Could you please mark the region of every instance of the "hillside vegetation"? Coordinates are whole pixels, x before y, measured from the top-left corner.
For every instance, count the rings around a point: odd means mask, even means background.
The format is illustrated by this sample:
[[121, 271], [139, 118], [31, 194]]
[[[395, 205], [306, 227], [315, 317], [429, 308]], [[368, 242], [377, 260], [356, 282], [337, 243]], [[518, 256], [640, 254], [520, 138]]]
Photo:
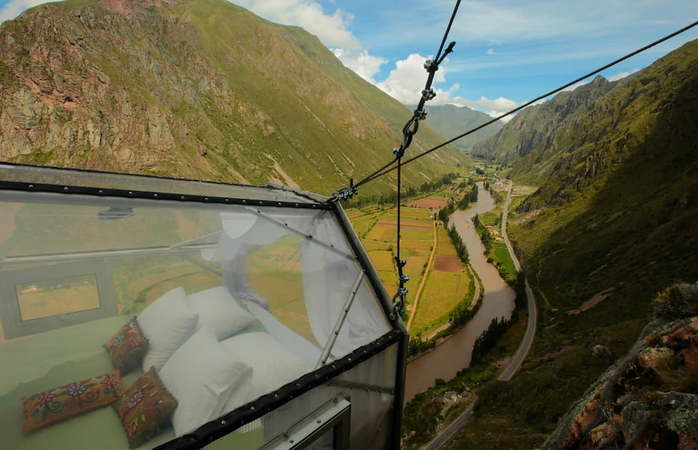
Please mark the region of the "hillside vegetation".
[[[444, 105], [438, 106], [428, 105], [426, 109], [428, 114], [427, 121], [432, 127], [445, 137], [449, 139], [473, 129], [489, 121], [493, 118], [487, 114], [465, 107], [460, 107], [453, 105]], [[459, 140], [453, 143], [455, 147], [463, 150], [467, 150], [474, 146], [475, 144], [492, 136], [500, 130], [505, 123], [498, 121], [490, 125], [479, 130], [474, 133]]]
[[[70, 0], [39, 6], [0, 26], [0, 160], [15, 162], [153, 174], [242, 183], [263, 184], [269, 180], [326, 194], [348, 184], [350, 178], [362, 178], [392, 158], [392, 150], [399, 142], [401, 128], [412, 112], [343, 66], [318, 39], [299, 28], [275, 25], [223, 0], [142, 1], [136, 0]], [[405, 168], [406, 183], [417, 186], [446, 172], [466, 159], [451, 147]], [[441, 136], [424, 123], [410, 150], [416, 152], [444, 142]], [[366, 188], [369, 192], [394, 190], [392, 176], [384, 177]]]
[[[516, 182], [534, 182], [541, 187], [517, 208], [518, 218], [509, 226], [539, 305], [538, 328], [533, 348], [519, 374], [509, 383], [491, 383], [482, 393], [473, 419], [452, 444], [452, 448], [536, 448], [547, 438], [567, 409], [614, 360], [624, 356], [650, 318], [649, 305], [657, 292], [678, 281], [691, 282], [698, 280], [698, 189], [698, 42], [692, 42], [665, 56], [627, 81], [620, 83], [558, 124], [552, 117], [534, 127], [512, 121], [502, 129], [519, 126], [532, 134], [550, 130], [550, 138], [521, 157], [511, 172]], [[606, 348], [609, 352], [594, 353], [597, 344]]]

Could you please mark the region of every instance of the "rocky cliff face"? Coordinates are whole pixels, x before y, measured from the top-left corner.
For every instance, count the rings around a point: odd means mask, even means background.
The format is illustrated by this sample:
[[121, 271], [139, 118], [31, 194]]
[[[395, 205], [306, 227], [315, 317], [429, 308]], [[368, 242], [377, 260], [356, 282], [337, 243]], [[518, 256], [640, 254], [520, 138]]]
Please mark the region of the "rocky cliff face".
[[631, 351], [622, 361], [604, 373], [579, 402], [574, 405], [562, 419], [558, 427], [544, 445], [544, 449], [610, 449], [620, 448], [633, 449], [660, 448], [688, 450], [698, 448], [698, 315], [698, 283], [691, 285], [676, 285], [659, 294], [655, 302], [655, 321], [648, 325]]
[[620, 84], [610, 83], [603, 77], [597, 76], [592, 82], [579, 87], [571, 92], [564, 92], [541, 104], [532, 106], [518, 114], [494, 136], [477, 144], [473, 150], [475, 155], [493, 159], [510, 164], [514, 164], [527, 155], [537, 149], [549, 147], [557, 149], [564, 145], [574, 145], [573, 141], [567, 144], [568, 133], [560, 133], [559, 128], [563, 125], [574, 123], [575, 118], [587, 112], [593, 105], [595, 101]]
[[[361, 177], [391, 158], [390, 150], [399, 138], [398, 130], [410, 114], [408, 110], [346, 69], [317, 39], [297, 28], [276, 26], [222, 0], [72, 0], [39, 6], [0, 27], [0, 160], [258, 184], [273, 181], [325, 193], [347, 184], [350, 177]], [[408, 169], [407, 177], [417, 184], [448, 170], [448, 165], [464, 161], [453, 148]], [[426, 126], [419, 145], [426, 147], [440, 143], [441, 137]], [[390, 186], [387, 179], [378, 182], [378, 189]]]

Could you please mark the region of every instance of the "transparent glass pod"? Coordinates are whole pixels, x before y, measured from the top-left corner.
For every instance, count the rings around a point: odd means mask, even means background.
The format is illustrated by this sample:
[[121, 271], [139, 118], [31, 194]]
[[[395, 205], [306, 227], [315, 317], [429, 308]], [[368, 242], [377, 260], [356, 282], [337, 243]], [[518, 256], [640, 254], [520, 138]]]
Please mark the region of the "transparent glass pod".
[[[251, 407], [278, 391], [287, 397], [265, 416], [247, 422], [225, 438], [240, 439], [238, 448], [257, 448], [275, 443], [298, 424], [298, 418], [314, 414], [333, 414], [328, 402], [347, 402], [341, 417], [350, 417], [350, 448], [385, 448], [391, 440], [374, 437], [378, 427], [386, 434], [393, 417], [401, 363], [397, 343], [382, 349], [356, 366], [350, 360], [359, 350], [368, 348], [396, 327], [385, 316], [385, 293], [370, 279], [371, 268], [345, 231], [338, 208], [325, 206], [312, 195], [287, 190], [5, 165], [0, 163], [0, 419], [0, 439], [6, 449], [67, 448], [186, 448], [188, 435], [196, 445], [197, 429]], [[344, 368], [304, 394], [293, 393], [294, 383], [319, 369], [337, 363]], [[162, 384], [160, 391], [133, 389], [153, 370]], [[121, 386], [118, 394], [97, 382], [114, 370]], [[158, 399], [169, 394], [176, 399], [175, 409], [157, 410], [168, 402]]]

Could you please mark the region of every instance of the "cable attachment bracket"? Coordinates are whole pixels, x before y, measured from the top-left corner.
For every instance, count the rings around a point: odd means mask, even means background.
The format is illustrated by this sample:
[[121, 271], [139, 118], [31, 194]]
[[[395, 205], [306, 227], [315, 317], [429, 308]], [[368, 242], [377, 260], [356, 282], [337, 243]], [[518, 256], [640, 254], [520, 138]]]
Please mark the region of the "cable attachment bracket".
[[438, 69], [438, 62], [436, 61], [431, 59], [427, 59], [424, 64], [424, 68], [427, 72], [432, 73], [437, 71]]
[[392, 300], [393, 302], [392, 310], [389, 316], [391, 321], [396, 321], [397, 317], [405, 313], [404, 304], [404, 297], [408, 292], [406, 288], [399, 288], [397, 293], [394, 295]]
[[449, 43], [449, 45], [445, 50], [441, 57], [436, 62], [437, 68], [441, 63], [446, 57], [449, 53], [453, 52], [453, 48], [455, 47], [456, 43], [457, 42], [453, 41]]
[[409, 280], [409, 276], [403, 273], [403, 269], [407, 262], [405, 259], [401, 259], [396, 257], [395, 261], [398, 271], [399, 286], [396, 293], [393, 298], [393, 305], [389, 320], [394, 321], [397, 317], [397, 316], [405, 313], [404, 306], [404, 301], [405, 297], [409, 291], [404, 285]]
[[329, 200], [330, 203], [334, 203], [340, 201], [351, 199], [354, 195], [358, 194], [358, 189], [354, 185], [353, 177], [351, 180], [350, 178], [350, 183], [349, 187], [346, 187], [333, 192], [332, 192], [331, 196]]
[[436, 93], [433, 88], [429, 88], [429, 89], [422, 90], [422, 98], [426, 101], [427, 101], [431, 100], [436, 97]]

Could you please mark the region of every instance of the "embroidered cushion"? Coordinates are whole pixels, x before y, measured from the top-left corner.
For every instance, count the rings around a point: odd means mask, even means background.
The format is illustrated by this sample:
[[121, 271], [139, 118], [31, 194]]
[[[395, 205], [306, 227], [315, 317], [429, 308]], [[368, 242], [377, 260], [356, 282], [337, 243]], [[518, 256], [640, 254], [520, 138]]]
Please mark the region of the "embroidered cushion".
[[111, 372], [62, 386], [22, 398], [24, 418], [23, 429], [27, 433], [49, 424], [60, 421], [81, 413], [113, 403], [121, 396], [122, 390], [120, 372], [116, 370]]
[[143, 334], [139, 326], [135, 317], [122, 326], [116, 334], [111, 337], [104, 347], [109, 352], [115, 369], [120, 370], [121, 374], [125, 375], [139, 366], [145, 354], [148, 345], [148, 341]]
[[143, 444], [159, 432], [161, 426], [166, 423], [177, 406], [177, 400], [169, 393], [160, 380], [154, 367], [148, 371], [131, 386], [113, 405], [120, 418], [123, 427], [126, 432], [130, 447], [133, 448]]

